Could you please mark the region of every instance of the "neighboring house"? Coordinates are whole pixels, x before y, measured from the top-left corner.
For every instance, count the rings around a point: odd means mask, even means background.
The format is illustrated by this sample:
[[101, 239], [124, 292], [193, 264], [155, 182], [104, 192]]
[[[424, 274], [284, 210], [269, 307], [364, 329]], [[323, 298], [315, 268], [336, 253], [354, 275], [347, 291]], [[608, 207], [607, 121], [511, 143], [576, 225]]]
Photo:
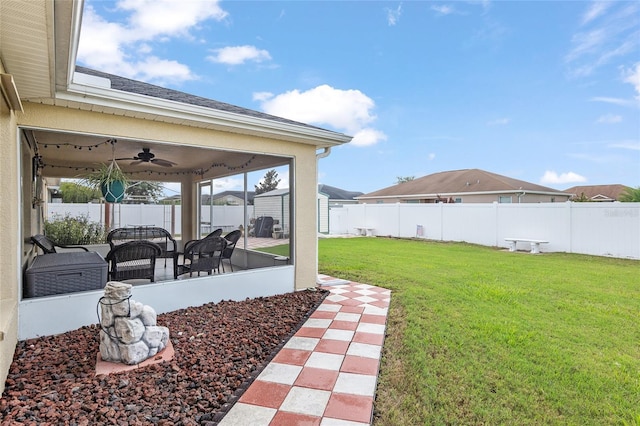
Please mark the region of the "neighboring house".
[[569, 200], [570, 194], [539, 185], [478, 169], [464, 169], [436, 173], [395, 185], [357, 197], [358, 203], [437, 203], [441, 202], [470, 203], [522, 203], [563, 202]]
[[358, 204], [356, 197], [363, 195], [363, 192], [349, 191], [345, 190], [324, 184], [318, 184], [318, 192], [327, 195], [329, 202], [329, 207], [338, 207], [347, 204]]
[[[244, 204], [244, 191], [225, 191], [215, 194], [210, 197], [208, 195], [204, 195], [201, 202], [206, 205], [231, 205], [235, 206]], [[247, 204], [252, 205], [255, 194], [255, 191], [247, 191]]]
[[4, 246], [0, 260], [0, 387], [2, 392], [17, 341], [32, 336], [62, 332], [95, 322], [96, 303], [101, 291], [84, 291], [63, 297], [23, 299], [23, 272], [35, 253], [29, 237], [42, 232], [47, 178], [76, 178], [115, 158], [129, 178], [181, 183], [181, 241], [199, 237], [197, 201], [207, 181], [234, 176], [241, 179], [251, 172], [261, 172], [277, 167], [287, 167], [293, 189], [292, 216], [290, 266], [277, 268], [263, 266], [271, 264], [266, 260], [254, 270], [249, 262], [260, 258], [248, 250], [240, 253], [249, 271], [158, 283], [153, 286], [136, 286], [136, 299], [150, 304], [159, 312], [224, 299], [254, 297], [305, 288], [315, 284], [317, 277], [317, 244], [315, 228], [317, 221], [317, 161], [334, 147], [350, 141], [351, 137], [339, 133], [251, 110], [113, 75], [75, 66], [83, 2], [79, 0], [57, 1], [2, 1], [0, 8], [0, 146], [2, 153], [0, 172], [0, 239]]
[[582, 201], [605, 202], [612, 202], [617, 201], [622, 193], [623, 193], [630, 188], [621, 184], [612, 184], [610, 185], [598, 185], [576, 186], [564, 190], [564, 192], [571, 194], [571, 201]]

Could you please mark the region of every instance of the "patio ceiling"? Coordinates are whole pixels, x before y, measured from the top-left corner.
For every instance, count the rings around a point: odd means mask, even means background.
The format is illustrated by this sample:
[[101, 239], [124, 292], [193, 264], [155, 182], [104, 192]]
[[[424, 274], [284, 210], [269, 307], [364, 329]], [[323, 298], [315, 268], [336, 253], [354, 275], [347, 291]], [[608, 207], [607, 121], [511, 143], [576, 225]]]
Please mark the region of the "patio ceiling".
[[[64, 133], [39, 129], [23, 129], [25, 137], [35, 146], [44, 166], [42, 172], [45, 177], [56, 177], [73, 178], [82, 177], [100, 165], [110, 162], [114, 154], [121, 169], [130, 175], [133, 180], [180, 181], [186, 174], [200, 176], [209, 179], [222, 177], [259, 170], [268, 169], [288, 164], [289, 158], [269, 155], [213, 149], [184, 145], [126, 139], [116, 139], [115, 144], [110, 143], [111, 138], [103, 135]], [[171, 168], [148, 162], [141, 162], [133, 160], [144, 148], [149, 148], [154, 157], [176, 163]]]

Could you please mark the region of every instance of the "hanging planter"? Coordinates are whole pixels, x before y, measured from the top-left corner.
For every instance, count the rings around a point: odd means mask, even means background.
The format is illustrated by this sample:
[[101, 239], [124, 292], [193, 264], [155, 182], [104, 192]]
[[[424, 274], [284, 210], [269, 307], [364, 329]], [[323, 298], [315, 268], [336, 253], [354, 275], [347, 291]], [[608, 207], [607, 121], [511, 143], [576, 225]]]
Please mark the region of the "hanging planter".
[[128, 184], [128, 180], [126, 176], [119, 167], [114, 159], [109, 165], [102, 164], [100, 168], [89, 174], [84, 180], [90, 186], [101, 191], [103, 196], [107, 202], [114, 203], [119, 203], [123, 200]]

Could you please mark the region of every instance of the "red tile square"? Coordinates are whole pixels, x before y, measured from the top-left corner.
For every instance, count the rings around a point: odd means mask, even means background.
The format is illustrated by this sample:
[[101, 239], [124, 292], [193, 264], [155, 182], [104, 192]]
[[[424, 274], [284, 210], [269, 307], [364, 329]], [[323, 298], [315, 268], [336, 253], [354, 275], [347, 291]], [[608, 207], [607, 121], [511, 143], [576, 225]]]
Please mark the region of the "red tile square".
[[301, 327], [295, 334], [295, 336], [301, 337], [305, 337], [320, 338], [322, 337], [326, 330], [326, 329], [321, 328], [305, 327]]
[[274, 362], [282, 364], [297, 365], [301, 366], [305, 364], [312, 352], [311, 351], [283, 348], [278, 353], [274, 358], [273, 361]]
[[372, 344], [382, 346], [384, 341], [384, 334], [379, 334], [360, 332], [356, 332], [353, 339], [354, 342], [361, 343]]
[[338, 371], [308, 367], [304, 367], [300, 373], [294, 384], [296, 386], [322, 390], [331, 391], [337, 380], [339, 373]]
[[319, 426], [321, 421], [320, 417], [282, 411], [278, 411], [270, 423], [270, 426]]
[[363, 314], [361, 317], [360, 321], [365, 323], [382, 324], [386, 324], [386, 316], [384, 315], [379, 315]]
[[325, 311], [319, 311], [315, 310], [310, 316], [310, 318], [325, 319], [332, 319], [335, 317], [337, 312]]
[[344, 359], [341, 367], [339, 371], [357, 374], [373, 375], [377, 375], [379, 370], [379, 361], [376, 359], [347, 355]]
[[370, 423], [372, 414], [373, 404], [373, 398], [364, 396], [333, 393], [330, 398], [326, 409], [325, 410], [324, 417], [334, 418], [339, 419], [365, 423]]
[[339, 304], [343, 305], [344, 306], [358, 306], [363, 305], [363, 302], [353, 299], [349, 298], [339, 302]]
[[270, 382], [255, 380], [239, 399], [239, 402], [278, 409], [286, 397], [291, 387], [288, 385]]
[[349, 346], [350, 342], [346, 341], [335, 340], [329, 339], [321, 339], [315, 347], [314, 352], [320, 352], [336, 354], [346, 354], [347, 350]]
[[343, 321], [335, 320], [330, 324], [329, 328], [333, 329], [350, 330], [356, 330], [358, 325], [358, 322], [352, 321]]
[[340, 310], [340, 312], [350, 313], [354, 313], [361, 314], [364, 312], [364, 308], [363, 307], [355, 306], [343, 306]]
[[369, 305], [370, 305], [381, 308], [385, 308], [389, 307], [389, 302], [387, 301], [373, 301], [375, 302], [370, 302]]
[[362, 295], [358, 293], [356, 293], [352, 291], [346, 291], [348, 292], [340, 293], [340, 296], [346, 297], [352, 299], [356, 298], [357, 297], [361, 297]]

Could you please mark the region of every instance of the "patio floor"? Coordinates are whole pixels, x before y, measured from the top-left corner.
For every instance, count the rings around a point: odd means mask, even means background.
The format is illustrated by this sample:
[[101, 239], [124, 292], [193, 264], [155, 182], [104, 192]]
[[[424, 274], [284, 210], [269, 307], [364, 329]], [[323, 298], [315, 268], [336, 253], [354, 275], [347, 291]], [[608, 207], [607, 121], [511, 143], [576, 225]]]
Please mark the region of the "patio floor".
[[381, 352], [385, 334], [387, 315], [391, 292], [382, 288], [319, 275], [321, 287], [328, 289], [331, 293], [267, 366], [221, 421], [220, 426], [302, 425], [337, 426], [362, 426], [371, 424]]

